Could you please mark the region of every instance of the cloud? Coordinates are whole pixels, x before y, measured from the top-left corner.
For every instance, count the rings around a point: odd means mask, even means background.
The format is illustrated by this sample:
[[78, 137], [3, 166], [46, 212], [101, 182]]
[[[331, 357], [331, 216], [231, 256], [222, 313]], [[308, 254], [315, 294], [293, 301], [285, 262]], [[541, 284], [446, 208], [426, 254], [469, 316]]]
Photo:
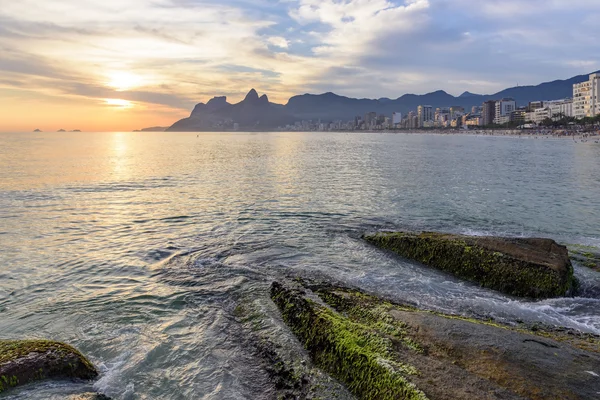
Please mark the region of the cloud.
[[[284, 102], [295, 93], [332, 91], [355, 97], [398, 97], [407, 92], [422, 93], [443, 89], [455, 94], [464, 92], [492, 93], [517, 83], [533, 84], [589, 72], [600, 68], [600, 23], [600, 2], [593, 0], [405, 0], [288, 0], [275, 2], [266, 0], [68, 0], [0, 0], [0, 87], [38, 92], [42, 95], [95, 100], [116, 97], [135, 102], [187, 110], [196, 102], [205, 101], [215, 95], [226, 94], [234, 101], [240, 100], [252, 86], [275, 101]], [[123, 90], [117, 92], [109, 83], [109, 76], [131, 77], [131, 82], [122, 82]]]
[[268, 43], [272, 45], [283, 49], [287, 49], [289, 46], [289, 41], [283, 37], [275, 36], [271, 37], [270, 36], [267, 40]]
[[316, 55], [350, 58], [381, 50], [376, 46], [370, 46], [378, 39], [392, 35], [402, 36], [417, 29], [428, 21], [428, 16], [426, 12], [430, 5], [429, 0], [412, 0], [404, 4], [396, 4], [386, 0], [359, 0], [347, 1], [325, 0], [301, 0], [297, 8], [290, 11], [290, 16], [303, 25], [314, 23], [325, 25], [328, 29], [327, 33], [314, 35], [321, 42], [312, 49]]

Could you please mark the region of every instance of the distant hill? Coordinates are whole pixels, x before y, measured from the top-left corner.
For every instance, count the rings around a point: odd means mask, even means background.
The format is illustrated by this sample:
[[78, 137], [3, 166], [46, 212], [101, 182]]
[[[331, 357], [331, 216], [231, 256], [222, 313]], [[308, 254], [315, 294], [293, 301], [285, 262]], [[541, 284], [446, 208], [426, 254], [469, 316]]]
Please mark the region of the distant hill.
[[358, 99], [341, 96], [331, 92], [317, 95], [309, 94], [294, 96], [284, 105], [270, 103], [266, 95], [260, 97], [253, 88], [242, 102], [235, 104], [228, 103], [226, 97], [215, 97], [206, 104], [201, 103], [196, 106], [189, 117], [175, 123], [167, 131], [192, 131], [232, 129], [234, 123], [239, 124], [239, 128], [248, 130], [271, 129], [301, 120], [317, 120], [330, 121], [337, 120], [348, 121], [357, 116], [364, 116], [368, 111], [390, 116], [394, 112], [408, 113], [410, 111], [416, 111], [419, 105], [430, 105], [434, 108], [456, 106], [463, 107], [468, 110], [489, 100], [497, 100], [507, 97], [513, 97], [519, 106], [527, 105], [530, 101], [553, 100], [572, 97], [572, 85], [588, 80], [589, 74], [572, 77], [566, 80], [558, 80], [534, 86], [519, 86], [507, 89], [491, 95], [482, 95], [465, 92], [457, 97], [451, 95], [441, 90], [422, 95], [406, 94], [396, 99], [381, 98], [377, 99]]
[[154, 127], [144, 128], [138, 131], [139, 132], [164, 132], [169, 128], [167, 127], [162, 127], [156, 126], [158, 127]]
[[292, 115], [288, 114], [285, 108], [281, 105], [270, 103], [266, 94], [259, 97], [257, 91], [252, 88], [244, 100], [236, 104], [228, 103], [226, 97], [215, 97], [206, 104], [202, 103], [196, 105], [190, 116], [175, 123], [166, 131], [208, 131], [228, 129], [233, 129], [234, 124], [238, 124], [238, 128], [244, 130], [254, 130], [269, 129], [292, 123], [297, 119]]

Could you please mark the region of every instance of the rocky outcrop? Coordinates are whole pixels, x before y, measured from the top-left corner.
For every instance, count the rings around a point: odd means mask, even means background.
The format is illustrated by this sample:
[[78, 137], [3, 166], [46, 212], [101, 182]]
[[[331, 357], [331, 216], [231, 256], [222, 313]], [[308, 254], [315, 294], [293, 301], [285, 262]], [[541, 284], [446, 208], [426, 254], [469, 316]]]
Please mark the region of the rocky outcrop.
[[467, 399], [509, 400], [526, 399], [593, 399], [600, 391], [600, 338], [596, 336], [539, 327], [534, 330], [426, 311], [392, 303], [353, 289], [298, 280], [293, 283], [272, 283], [271, 297], [280, 310], [284, 320], [308, 351], [315, 364], [342, 382], [360, 399], [428, 399], [432, 400]]
[[294, 122], [295, 118], [286, 113], [282, 106], [271, 103], [266, 95], [259, 96], [255, 89], [251, 89], [242, 102], [235, 104], [228, 103], [226, 97], [215, 97], [206, 104], [201, 103], [196, 105], [190, 116], [175, 123], [166, 131], [215, 131], [232, 130], [237, 123], [238, 129], [251, 130], [262, 130], [275, 128]]
[[535, 298], [547, 298], [563, 296], [569, 293], [574, 285], [573, 268], [570, 262], [567, 249], [550, 239], [522, 238], [475, 237], [451, 234], [431, 233], [384, 232], [365, 236], [365, 240], [381, 248], [390, 250], [402, 256], [445, 271], [463, 279], [478, 283], [482, 286], [516, 296]]
[[96, 378], [99, 374], [95, 367], [76, 349], [68, 345], [58, 342], [42, 340], [0, 340], [0, 393], [17, 386], [27, 384], [35, 381], [53, 378], [72, 378], [88, 380]]

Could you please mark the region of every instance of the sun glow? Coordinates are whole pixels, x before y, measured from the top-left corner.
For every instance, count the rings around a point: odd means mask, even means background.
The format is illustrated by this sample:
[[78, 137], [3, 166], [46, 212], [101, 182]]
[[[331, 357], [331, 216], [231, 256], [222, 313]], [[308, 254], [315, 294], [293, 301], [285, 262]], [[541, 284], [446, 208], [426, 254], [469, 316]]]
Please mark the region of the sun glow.
[[142, 82], [141, 77], [132, 73], [120, 71], [108, 74], [108, 78], [107, 85], [119, 91], [124, 91], [132, 89], [140, 86]]
[[124, 109], [127, 108], [131, 108], [133, 107], [133, 103], [127, 100], [119, 99], [105, 99], [105, 103], [110, 106], [111, 106]]

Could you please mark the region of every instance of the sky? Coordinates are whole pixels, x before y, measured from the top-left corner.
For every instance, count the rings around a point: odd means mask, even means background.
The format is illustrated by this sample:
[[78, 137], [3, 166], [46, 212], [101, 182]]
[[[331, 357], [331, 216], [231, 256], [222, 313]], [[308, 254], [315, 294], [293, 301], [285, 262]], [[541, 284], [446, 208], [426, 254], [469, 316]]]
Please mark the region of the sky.
[[58, 130], [116, 131], [168, 125], [188, 115], [195, 104], [225, 94], [230, 102], [239, 102], [252, 87], [272, 101], [285, 104], [295, 94], [334, 92], [341, 95], [363, 98], [398, 97], [406, 93], [422, 94], [441, 89], [457, 96], [465, 91], [489, 95], [507, 87], [545, 82], [600, 70], [600, 0], [198, 0], [0, 0], [0, 131]]

